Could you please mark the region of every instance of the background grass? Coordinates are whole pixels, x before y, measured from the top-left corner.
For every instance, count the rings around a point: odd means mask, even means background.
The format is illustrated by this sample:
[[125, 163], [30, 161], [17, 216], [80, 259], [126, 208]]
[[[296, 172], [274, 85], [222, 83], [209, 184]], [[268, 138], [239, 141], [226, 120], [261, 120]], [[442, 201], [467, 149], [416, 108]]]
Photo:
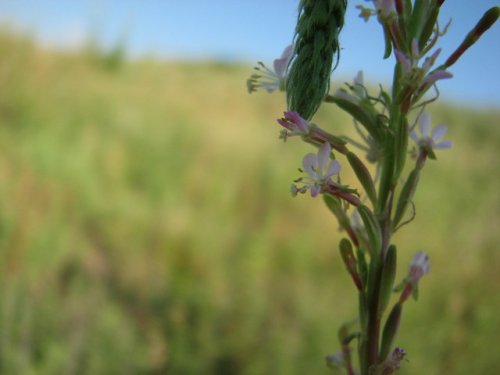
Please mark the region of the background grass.
[[[323, 356], [338, 350], [336, 331], [340, 324], [356, 315], [354, 291], [335, 250], [342, 235], [321, 201], [302, 196], [292, 200], [287, 190], [308, 147], [293, 139], [285, 144], [278, 141], [278, 127], [274, 121], [285, 107], [282, 95], [246, 94], [245, 81], [251, 68], [217, 63], [161, 63], [148, 58], [132, 63], [123, 61], [119, 51], [108, 56], [92, 49], [73, 55], [39, 50], [28, 40], [1, 32], [0, 45], [0, 374], [327, 374]], [[432, 273], [422, 281], [419, 302], [406, 304], [402, 331], [397, 343], [410, 353], [400, 374], [496, 374], [500, 372], [496, 350], [500, 325], [499, 274], [500, 180], [497, 157], [500, 144], [499, 110], [476, 110], [462, 106], [432, 106], [433, 123], [447, 122], [455, 147], [427, 164], [416, 199], [417, 219], [395, 235], [400, 261], [398, 280], [406, 275], [408, 262], [417, 250], [424, 249], [431, 255]], [[323, 107], [315, 121], [335, 133], [352, 134], [350, 120], [333, 107]], [[343, 181], [355, 183], [346, 166]]]

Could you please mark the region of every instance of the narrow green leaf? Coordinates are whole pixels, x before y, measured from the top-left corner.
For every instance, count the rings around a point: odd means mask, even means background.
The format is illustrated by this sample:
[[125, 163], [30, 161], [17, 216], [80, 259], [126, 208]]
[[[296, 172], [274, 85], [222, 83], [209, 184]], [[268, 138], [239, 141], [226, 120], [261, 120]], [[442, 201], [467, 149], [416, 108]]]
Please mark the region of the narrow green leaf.
[[382, 235], [380, 226], [376, 218], [369, 208], [364, 205], [360, 205], [357, 209], [363, 222], [368, 237], [372, 252], [372, 259], [377, 258], [380, 253], [382, 245]]
[[379, 355], [379, 363], [386, 359], [392, 347], [397, 334], [399, 329], [400, 322], [402, 311], [402, 306], [399, 302], [394, 305], [389, 316], [388, 317], [383, 330], [382, 339]]
[[377, 200], [375, 186], [372, 178], [370, 173], [367, 168], [361, 160], [352, 152], [347, 152], [346, 156], [351, 166], [357, 177], [364, 189], [373, 206], [375, 207]]
[[380, 287], [379, 302], [378, 306], [379, 310], [379, 315], [382, 315], [386, 308], [390, 300], [396, 274], [397, 259], [397, 255], [396, 246], [390, 245], [387, 252], [383, 266], [381, 282]]

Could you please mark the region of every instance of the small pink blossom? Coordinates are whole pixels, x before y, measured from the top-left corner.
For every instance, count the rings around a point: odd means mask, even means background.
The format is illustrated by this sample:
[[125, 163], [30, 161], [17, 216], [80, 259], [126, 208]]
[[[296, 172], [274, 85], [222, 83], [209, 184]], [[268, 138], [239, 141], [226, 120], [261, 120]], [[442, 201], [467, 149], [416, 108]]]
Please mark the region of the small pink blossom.
[[291, 191], [294, 196], [298, 193], [304, 193], [308, 190], [310, 190], [311, 196], [315, 197], [321, 193], [323, 187], [334, 183], [331, 179], [332, 177], [340, 172], [341, 167], [337, 160], [330, 159], [331, 147], [329, 143], [325, 141], [318, 150], [317, 154], [309, 153], [304, 156], [302, 164], [304, 172], [307, 174], [307, 178], [301, 178], [295, 181], [298, 182], [302, 182], [303, 186], [299, 187], [292, 185]]
[[419, 147], [426, 150], [426, 151], [431, 152], [436, 149], [447, 149], [452, 147], [452, 141], [441, 141], [447, 131], [447, 126], [442, 124], [437, 126], [431, 131], [430, 119], [430, 115], [424, 112], [419, 116], [418, 123], [418, 127], [420, 134], [419, 136], [415, 130], [410, 132], [410, 136]]
[[430, 69], [434, 64], [442, 49], [437, 49], [431, 56], [426, 57], [421, 67], [417, 66], [422, 57], [419, 49], [417, 40], [415, 38], [412, 42], [411, 54], [409, 56], [397, 49], [394, 50], [397, 61], [401, 64], [403, 74], [407, 80], [416, 82], [419, 88], [420, 87], [433, 84], [438, 80], [451, 78], [454, 76], [449, 72], [440, 68], [429, 73]]
[[251, 93], [261, 88], [265, 89], [267, 92], [271, 93], [277, 90], [284, 91], [288, 65], [293, 55], [294, 49], [294, 45], [289, 45], [284, 50], [280, 58], [275, 59], [273, 63], [273, 70], [269, 69], [266, 65], [259, 61], [257, 66], [254, 68], [258, 72], [254, 74], [247, 80], [247, 88], [250, 94]]
[[428, 257], [423, 251], [419, 251], [414, 257], [410, 264], [410, 268], [407, 280], [410, 283], [414, 286], [416, 286], [421, 277], [430, 272], [430, 265]]
[[385, 375], [389, 375], [400, 369], [401, 363], [404, 359], [406, 355], [406, 351], [400, 347], [396, 347], [392, 352], [382, 364], [379, 373]]
[[411, 293], [416, 300], [418, 296], [418, 285], [419, 281], [425, 274], [429, 273], [430, 269], [430, 265], [428, 256], [422, 251], [419, 251], [414, 257], [411, 262], [409, 271], [406, 277], [403, 282], [402, 288], [402, 292], [400, 296], [400, 301], [401, 303], [407, 300]]
[[309, 134], [310, 128], [310, 123], [306, 120], [301, 117], [297, 112], [291, 111], [286, 111], [283, 118], [277, 119], [278, 123], [285, 128], [282, 133], [280, 137], [285, 140], [291, 136], [305, 136]]

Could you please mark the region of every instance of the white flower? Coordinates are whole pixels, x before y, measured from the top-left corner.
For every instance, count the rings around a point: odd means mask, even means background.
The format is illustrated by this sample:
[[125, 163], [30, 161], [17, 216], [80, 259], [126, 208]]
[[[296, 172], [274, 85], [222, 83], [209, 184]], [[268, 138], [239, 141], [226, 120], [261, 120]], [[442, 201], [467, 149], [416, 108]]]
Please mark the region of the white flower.
[[442, 124], [437, 126], [431, 133], [430, 119], [430, 115], [427, 113], [423, 113], [419, 116], [418, 123], [418, 127], [420, 134], [419, 136], [414, 129], [410, 132], [410, 136], [420, 148], [425, 150], [431, 154], [436, 149], [447, 149], [452, 147], [452, 141], [441, 141], [447, 131], [447, 126]]
[[302, 182], [305, 184], [300, 188], [295, 185], [291, 187], [292, 195], [296, 195], [298, 193], [304, 193], [308, 190], [310, 190], [311, 196], [315, 197], [321, 192], [323, 187], [329, 184], [334, 184], [331, 178], [340, 172], [341, 167], [337, 160], [330, 159], [331, 147], [329, 143], [325, 141], [319, 149], [317, 154], [309, 153], [303, 157], [303, 170], [307, 173], [308, 177], [296, 180], [296, 182]]
[[258, 73], [253, 74], [247, 81], [247, 88], [250, 94], [251, 93], [263, 87], [267, 92], [271, 93], [277, 90], [284, 91], [286, 79], [287, 70], [290, 60], [293, 55], [294, 49], [294, 45], [289, 45], [284, 50], [280, 58], [274, 60], [273, 65], [273, 71], [261, 62], [258, 62], [258, 66], [255, 67]]

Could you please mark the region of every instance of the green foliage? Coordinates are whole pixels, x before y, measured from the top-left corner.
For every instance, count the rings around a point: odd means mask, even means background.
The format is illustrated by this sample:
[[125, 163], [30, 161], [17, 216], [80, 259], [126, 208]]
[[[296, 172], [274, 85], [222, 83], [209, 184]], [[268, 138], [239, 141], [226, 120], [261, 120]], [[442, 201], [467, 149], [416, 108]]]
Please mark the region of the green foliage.
[[[281, 115], [285, 100], [277, 96], [247, 96], [244, 85], [247, 67], [164, 63], [146, 60], [125, 64], [113, 74], [90, 63], [86, 55], [61, 55], [37, 50], [32, 44], [0, 33], [0, 312], [0, 374], [282, 374], [329, 373], [321, 358], [337, 350], [337, 326], [353, 318], [352, 282], [345, 273], [336, 246], [343, 234], [331, 237], [338, 227], [327, 208], [305, 196], [293, 200], [285, 191], [301, 161], [296, 155], [311, 150], [298, 142], [280, 147], [278, 126], [268, 119]], [[419, 304], [405, 306], [404, 329], [396, 344], [408, 350], [410, 362], [400, 374], [496, 374], [500, 369], [494, 349], [497, 339], [494, 327], [500, 326], [498, 293], [500, 258], [498, 250], [500, 218], [498, 214], [500, 182], [496, 161], [500, 139], [497, 111], [478, 111], [439, 106], [432, 117], [449, 125], [455, 148], [441, 156], [439, 164], [430, 163], [421, 176], [422, 186], [414, 198], [419, 208], [411, 231], [396, 234], [399, 264], [408, 264], [415, 251], [423, 247], [431, 257], [433, 270], [422, 283]], [[334, 126], [352, 136], [350, 121], [339, 113]], [[325, 125], [335, 109], [325, 107], [317, 113], [317, 122]], [[351, 184], [356, 178], [346, 173], [341, 177]], [[399, 280], [407, 271], [401, 266]]]

